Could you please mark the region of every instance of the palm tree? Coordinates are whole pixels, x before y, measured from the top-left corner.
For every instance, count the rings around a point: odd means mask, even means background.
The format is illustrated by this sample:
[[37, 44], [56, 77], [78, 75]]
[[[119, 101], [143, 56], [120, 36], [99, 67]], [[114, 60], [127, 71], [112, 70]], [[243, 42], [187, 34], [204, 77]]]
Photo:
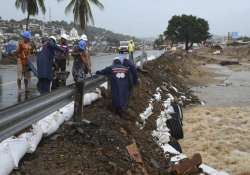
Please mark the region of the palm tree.
[[[65, 11], [66, 14], [73, 11], [74, 19], [74, 23], [80, 24], [81, 29], [84, 30], [85, 30], [87, 25], [89, 22], [90, 20], [93, 24], [94, 22], [94, 20], [92, 12], [90, 5], [90, 3], [92, 3], [101, 9], [101, 10], [105, 8], [104, 7], [102, 3], [98, 0], [70, 0], [69, 4], [66, 6]], [[64, 1], [62, 0], [57, 0], [60, 1]]]
[[27, 11], [27, 19], [26, 26], [26, 30], [28, 30], [29, 25], [29, 21], [31, 15], [32, 16], [38, 15], [39, 11], [40, 8], [43, 14], [45, 14], [46, 10], [44, 2], [44, 0], [16, 0], [15, 4], [16, 8], [21, 9], [23, 13], [26, 13]]

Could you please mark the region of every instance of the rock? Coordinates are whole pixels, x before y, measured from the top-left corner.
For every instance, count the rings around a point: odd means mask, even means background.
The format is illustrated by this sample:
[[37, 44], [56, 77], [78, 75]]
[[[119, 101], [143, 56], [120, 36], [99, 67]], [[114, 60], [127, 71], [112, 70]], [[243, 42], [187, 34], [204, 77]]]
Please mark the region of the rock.
[[239, 61], [235, 61], [225, 60], [223, 61], [221, 61], [220, 64], [221, 66], [234, 65], [239, 65], [240, 64]]

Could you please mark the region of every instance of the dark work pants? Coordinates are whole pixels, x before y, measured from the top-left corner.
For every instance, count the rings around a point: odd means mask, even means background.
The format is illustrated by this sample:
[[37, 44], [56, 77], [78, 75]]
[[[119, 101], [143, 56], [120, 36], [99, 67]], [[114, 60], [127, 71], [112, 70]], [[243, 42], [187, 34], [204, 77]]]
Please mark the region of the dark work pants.
[[40, 78], [38, 84], [38, 89], [41, 95], [42, 94], [49, 93], [50, 91], [51, 80], [50, 80], [46, 78]]
[[131, 62], [132, 63], [135, 65], [134, 59], [134, 55], [133, 52], [130, 52], [129, 55], [129, 59]]
[[57, 59], [56, 62], [57, 66], [58, 66], [56, 70], [58, 71], [62, 71], [62, 72], [66, 71], [66, 59]]
[[[57, 68], [56, 66], [56, 71], [61, 72], [65, 72], [66, 70], [66, 59], [58, 59], [56, 60]], [[60, 86], [60, 82], [58, 78], [56, 77], [57, 78], [53, 80], [52, 85], [52, 90], [56, 89]], [[61, 80], [62, 83], [65, 87], [66, 85], [66, 81]]]

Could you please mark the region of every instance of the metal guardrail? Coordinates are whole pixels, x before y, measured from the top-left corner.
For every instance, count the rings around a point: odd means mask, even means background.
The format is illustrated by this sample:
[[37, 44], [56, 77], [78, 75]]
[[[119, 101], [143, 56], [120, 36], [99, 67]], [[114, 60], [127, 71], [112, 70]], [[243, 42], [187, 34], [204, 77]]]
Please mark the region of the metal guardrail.
[[[16, 105], [0, 110], [0, 142], [9, 137], [21, 131], [30, 126], [34, 123], [42, 119], [46, 116], [52, 113], [68, 104], [73, 101], [74, 90], [73, 86], [69, 86], [51, 92], [51, 93], [37, 97]], [[103, 76], [94, 76], [94, 77], [87, 79], [85, 85], [85, 92], [92, 90], [108, 80]]]
[[[73, 101], [74, 89], [74, 84], [51, 92], [47, 94], [31, 99], [19, 104], [0, 110], [0, 142], [18, 133], [27, 128], [36, 122], [42, 119], [46, 116], [52, 113], [68, 104]], [[92, 77], [87, 79], [86, 80], [84, 88], [85, 93], [89, 91], [94, 89], [107, 81], [106, 77], [96, 75]], [[146, 59], [146, 57], [139, 56], [135, 58], [135, 62], [140, 62], [140, 67]]]

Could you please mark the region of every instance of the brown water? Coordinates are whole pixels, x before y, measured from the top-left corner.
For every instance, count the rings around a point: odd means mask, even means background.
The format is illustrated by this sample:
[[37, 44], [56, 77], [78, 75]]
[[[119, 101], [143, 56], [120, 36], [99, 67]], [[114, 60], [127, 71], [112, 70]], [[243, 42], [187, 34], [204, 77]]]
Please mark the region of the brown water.
[[208, 106], [249, 106], [250, 104], [250, 70], [248, 70], [248, 65], [244, 65], [243, 70], [238, 70], [239, 66], [232, 67], [232, 69], [225, 67], [213, 64], [209, 65], [205, 66], [212, 69], [211, 70], [221, 75], [217, 77], [214, 78], [221, 80], [221, 83], [216, 84], [212, 84], [208, 86], [202, 87], [195, 87], [191, 89], [194, 90], [195, 94], [198, 95], [201, 100]]

